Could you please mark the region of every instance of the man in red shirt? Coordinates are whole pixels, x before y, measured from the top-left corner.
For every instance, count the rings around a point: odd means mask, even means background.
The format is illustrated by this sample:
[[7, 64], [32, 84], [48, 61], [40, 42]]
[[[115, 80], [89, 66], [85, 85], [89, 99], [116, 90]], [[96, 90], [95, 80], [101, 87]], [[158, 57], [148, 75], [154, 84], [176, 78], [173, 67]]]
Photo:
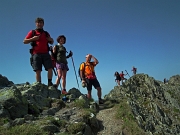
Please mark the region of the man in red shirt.
[[28, 33], [23, 42], [25, 44], [29, 44], [30, 42], [33, 47], [31, 52], [32, 56], [32, 65], [33, 69], [36, 73], [36, 81], [41, 83], [41, 78], [42, 64], [47, 72], [48, 70], [48, 86], [52, 86], [52, 69], [53, 67], [50, 55], [49, 56], [49, 52], [48, 43], [53, 44], [54, 41], [53, 40], [48, 33], [43, 30], [44, 23], [44, 19], [42, 18], [38, 18], [35, 20], [36, 26], [35, 35], [33, 35], [33, 31], [32, 30]]
[[123, 77], [128, 74], [124, 74], [123, 71], [120, 73], [121, 80], [123, 84], [123, 80], [127, 80], [127, 79]]

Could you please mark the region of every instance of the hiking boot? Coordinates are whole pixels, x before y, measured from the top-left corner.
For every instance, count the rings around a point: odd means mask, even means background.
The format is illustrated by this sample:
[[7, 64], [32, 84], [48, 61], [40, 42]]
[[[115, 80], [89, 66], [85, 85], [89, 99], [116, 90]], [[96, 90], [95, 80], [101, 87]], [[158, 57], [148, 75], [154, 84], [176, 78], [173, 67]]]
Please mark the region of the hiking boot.
[[60, 92], [63, 94], [67, 94], [66, 89], [64, 89]]
[[59, 87], [55, 84], [52, 86], [57, 89]]
[[104, 101], [101, 99], [99, 99], [99, 104], [104, 104]]
[[53, 86], [53, 83], [52, 82], [48, 82], [48, 86]]

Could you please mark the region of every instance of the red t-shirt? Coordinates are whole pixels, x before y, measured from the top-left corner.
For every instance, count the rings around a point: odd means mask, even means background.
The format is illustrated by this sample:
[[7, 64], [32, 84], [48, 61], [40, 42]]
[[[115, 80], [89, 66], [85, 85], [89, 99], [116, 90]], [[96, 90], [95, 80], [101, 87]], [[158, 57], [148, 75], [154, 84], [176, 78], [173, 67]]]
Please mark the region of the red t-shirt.
[[124, 74], [120, 73], [120, 77], [123, 78], [124, 78]]
[[[42, 53], [47, 53], [48, 51], [48, 46], [47, 48], [48, 40], [47, 41], [46, 37], [47, 39], [46, 34], [47, 33], [43, 32], [41, 33], [35, 30], [36, 35], [35, 33], [36, 36], [40, 35], [39, 41], [38, 39], [36, 42], [36, 46], [33, 47], [33, 54]], [[27, 39], [32, 38], [32, 29], [27, 35], [25, 38]]]

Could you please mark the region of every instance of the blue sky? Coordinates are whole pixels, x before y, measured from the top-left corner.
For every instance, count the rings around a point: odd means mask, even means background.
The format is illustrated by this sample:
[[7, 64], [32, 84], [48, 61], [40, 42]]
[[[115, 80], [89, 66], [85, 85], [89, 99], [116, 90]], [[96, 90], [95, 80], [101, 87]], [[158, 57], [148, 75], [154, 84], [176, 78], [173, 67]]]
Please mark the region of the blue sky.
[[[35, 29], [35, 18], [40, 17], [44, 18], [45, 22], [44, 29], [49, 32], [51, 36], [55, 41], [54, 46], [56, 43], [56, 38], [63, 33], [67, 39], [65, 46], [68, 51], [72, 50], [74, 54], [73, 56], [76, 70], [79, 68], [79, 64], [85, 60], [85, 55], [89, 53], [95, 56], [100, 61], [95, 70], [99, 81], [102, 87], [103, 96], [113, 89], [116, 84], [114, 80], [114, 72], [118, 70], [118, 72], [127, 70], [130, 75], [132, 75], [131, 70], [133, 66], [137, 67], [139, 73], [144, 73], [155, 78], [162, 81], [164, 79], [180, 73], [180, 52], [179, 54], [180, 46], [180, 0], [52, 0], [54, 1], [46, 0], [2, 0], [0, 6], [0, 41], [1, 45], [0, 54], [0, 60], [1, 64], [0, 69], [0, 73], [15, 83], [23, 83], [27, 81], [31, 83], [35, 82], [35, 75], [29, 63], [30, 54], [29, 53], [30, 45], [24, 45], [22, 41], [30, 30]], [[71, 59], [69, 59], [68, 64], [70, 69], [67, 75], [67, 89], [74, 87], [78, 88]], [[47, 73], [43, 69], [42, 76], [42, 82], [47, 84]], [[96, 90], [93, 89], [93, 98], [97, 99]], [[81, 93], [86, 93], [86, 89], [80, 87]], [[56, 76], [53, 77], [53, 82], [55, 82]]]

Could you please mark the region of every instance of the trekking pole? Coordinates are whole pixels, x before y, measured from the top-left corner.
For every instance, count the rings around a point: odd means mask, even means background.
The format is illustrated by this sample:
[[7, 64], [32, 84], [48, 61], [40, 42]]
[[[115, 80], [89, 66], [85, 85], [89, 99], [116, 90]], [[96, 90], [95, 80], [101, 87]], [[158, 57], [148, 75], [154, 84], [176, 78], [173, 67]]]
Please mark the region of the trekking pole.
[[77, 83], [79, 89], [80, 91], [80, 89], [77, 77], [76, 70], [75, 69], [73, 57], [71, 55], [72, 62], [74, 69], [75, 74]]
[[55, 75], [56, 77], [57, 75], [57, 74], [54, 68], [53, 67], [53, 71]]
[[125, 70], [129, 77], [130, 77], [130, 76], [127, 71], [128, 70]]
[[60, 81], [59, 86], [60, 84], [60, 88], [62, 91], [61, 83]]

